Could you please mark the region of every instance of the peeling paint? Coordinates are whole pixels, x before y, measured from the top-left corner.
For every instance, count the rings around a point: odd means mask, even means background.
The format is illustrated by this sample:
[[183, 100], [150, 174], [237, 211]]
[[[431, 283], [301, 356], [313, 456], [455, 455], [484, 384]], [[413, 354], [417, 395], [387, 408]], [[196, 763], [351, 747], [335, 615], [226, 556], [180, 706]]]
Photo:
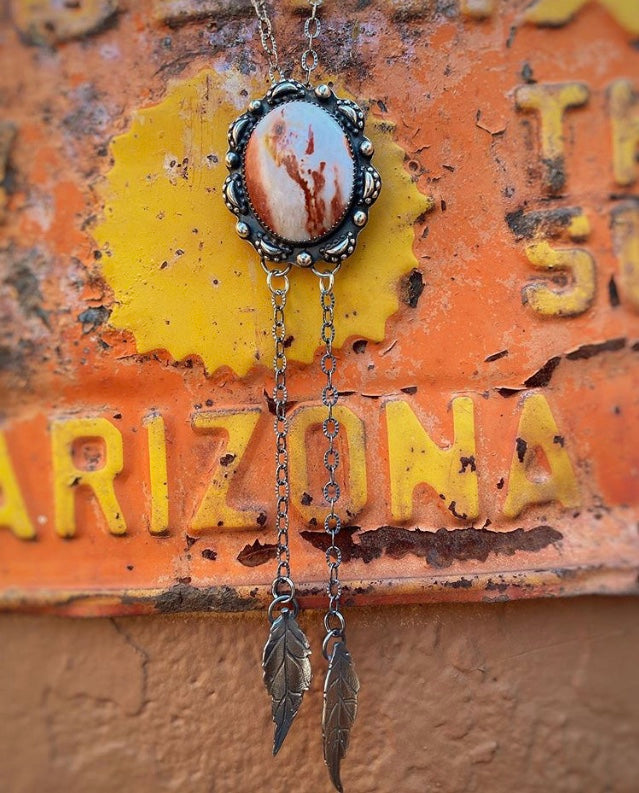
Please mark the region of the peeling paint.
[[[340, 545], [343, 562], [358, 559], [368, 563], [384, 555], [397, 560], [411, 554], [424, 559], [433, 567], [445, 568], [457, 561], [477, 560], [485, 561], [490, 554], [511, 556], [519, 551], [536, 552], [562, 541], [564, 535], [551, 527], [542, 525], [527, 530], [521, 529], [505, 532], [495, 532], [485, 529], [472, 528], [449, 530], [441, 528], [434, 532], [420, 529], [407, 530], [400, 527], [385, 526], [358, 534], [358, 527], [345, 527], [340, 534]], [[314, 547], [326, 551], [330, 544], [330, 535], [305, 531], [300, 535]]]

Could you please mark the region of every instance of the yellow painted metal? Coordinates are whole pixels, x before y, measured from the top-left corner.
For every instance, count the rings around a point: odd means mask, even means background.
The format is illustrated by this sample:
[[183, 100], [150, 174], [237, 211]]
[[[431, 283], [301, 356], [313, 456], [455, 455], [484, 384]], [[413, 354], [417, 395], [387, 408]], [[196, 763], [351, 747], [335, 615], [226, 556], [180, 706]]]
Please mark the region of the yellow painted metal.
[[4, 434], [0, 431], [0, 493], [2, 497], [0, 504], [0, 529], [5, 528], [11, 530], [15, 536], [21, 539], [28, 540], [35, 538], [36, 533], [28, 514], [24, 500], [8, 450]]
[[473, 400], [468, 397], [456, 397], [451, 403], [454, 431], [454, 440], [448, 447], [442, 448], [433, 441], [409, 405], [403, 401], [390, 401], [386, 407], [392, 518], [401, 522], [412, 518], [414, 489], [421, 484], [427, 484], [438, 497], [443, 500], [452, 513], [472, 521], [479, 515], [478, 481], [475, 467], [475, 433]]
[[566, 508], [578, 507], [581, 501], [577, 482], [570, 458], [564, 447], [564, 442], [545, 396], [541, 394], [532, 394], [524, 399], [517, 434], [517, 446], [512, 461], [503, 512], [506, 517], [515, 518], [529, 505], [558, 501]]
[[[91, 488], [102, 510], [110, 534], [125, 535], [127, 527], [121, 507], [115, 494], [114, 479], [124, 469], [122, 433], [106, 419], [101, 418], [77, 418], [52, 422], [51, 430], [51, 443], [55, 507], [55, 528], [58, 535], [64, 537], [72, 537], [76, 530], [75, 496], [77, 487], [84, 486]], [[79, 442], [97, 441], [82, 467], [75, 462], [74, 444]]]
[[[586, 5], [593, 0], [535, 0], [525, 12], [526, 20], [538, 25], [549, 25], [558, 26], [566, 23]], [[606, 8], [623, 28], [632, 34], [639, 34], [639, 16], [636, 0], [597, 0], [602, 6]]]
[[[258, 360], [272, 357], [271, 308], [258, 258], [246, 243], [229, 231], [229, 214], [221, 197], [227, 126], [247, 102], [242, 97], [259, 94], [261, 87], [234, 70], [221, 74], [208, 70], [172, 85], [162, 103], [136, 112], [128, 132], [114, 139], [111, 148], [115, 163], [107, 176], [104, 216], [94, 233], [102, 250], [103, 272], [118, 301], [110, 320], [115, 327], [133, 331], [139, 353], [165, 348], [177, 361], [194, 354], [201, 358], [208, 372], [229, 365], [238, 375], [245, 375]], [[400, 307], [394, 283], [418, 264], [412, 252], [414, 218], [434, 207], [431, 199], [418, 192], [404, 167], [404, 153], [392, 140], [389, 127], [372, 121], [369, 134], [376, 146], [376, 166], [384, 173], [385, 187], [373, 211], [376, 223], [371, 223], [349, 264], [335, 284], [340, 314], [335, 345], [339, 346], [352, 334], [378, 341], [383, 339], [386, 319]], [[310, 363], [315, 353], [320, 315], [316, 278], [310, 272], [298, 271], [288, 304], [287, 329], [294, 340], [287, 352], [288, 359]], [[237, 105], [231, 104], [230, 97], [240, 97]], [[362, 301], [362, 293], [376, 296]]]
[[213, 471], [203, 498], [191, 523], [191, 529], [196, 533], [208, 530], [225, 530], [240, 529], [256, 526], [259, 513], [246, 504], [242, 510], [234, 508], [228, 500], [230, 486], [247, 449], [261, 413], [260, 409], [255, 407], [241, 409], [197, 412], [192, 419], [192, 426], [198, 432], [204, 433], [221, 432], [228, 437], [228, 441], [220, 452], [219, 461], [213, 465]]

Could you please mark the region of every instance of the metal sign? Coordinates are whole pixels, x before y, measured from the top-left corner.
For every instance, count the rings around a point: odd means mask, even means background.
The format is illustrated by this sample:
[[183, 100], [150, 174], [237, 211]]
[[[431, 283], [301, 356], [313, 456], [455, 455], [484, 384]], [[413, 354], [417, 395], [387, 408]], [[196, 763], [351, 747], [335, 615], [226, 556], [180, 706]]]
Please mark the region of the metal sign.
[[[342, 565], [346, 601], [362, 603], [500, 599], [556, 594], [636, 591], [639, 560], [639, 316], [639, 77], [639, 11], [634, 1], [462, 2], [445, 13], [422, 3], [379, 2], [367, 5], [365, 27], [356, 11], [331, 10], [327, 24], [353, 38], [353, 46], [336, 45], [332, 67], [340, 91], [364, 106], [384, 186], [371, 223], [337, 282], [341, 483], [345, 522]], [[235, 233], [222, 196], [227, 125], [262, 86], [252, 70], [251, 22], [242, 5], [155, 0], [121, 13], [117, 2], [85, 4], [81, 8], [17, 3], [2, 29], [0, 156], [0, 389], [0, 604], [12, 608], [54, 607], [72, 614], [257, 608], [266, 603], [274, 567], [270, 305], [259, 263]], [[291, 541], [300, 598], [307, 606], [322, 603], [326, 546], [322, 489], [317, 285], [311, 273], [298, 271], [290, 302], [286, 345], [290, 368]], [[207, 28], [203, 14], [215, 24], [222, 4], [233, 16]]]

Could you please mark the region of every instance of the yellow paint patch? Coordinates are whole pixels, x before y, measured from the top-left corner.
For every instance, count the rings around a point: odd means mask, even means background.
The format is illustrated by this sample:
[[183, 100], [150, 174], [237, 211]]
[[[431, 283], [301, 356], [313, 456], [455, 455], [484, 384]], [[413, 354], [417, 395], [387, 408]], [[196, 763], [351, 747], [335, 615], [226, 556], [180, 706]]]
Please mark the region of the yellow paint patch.
[[[527, 21], [540, 25], [558, 26], [570, 21], [572, 17], [591, 0], [536, 0], [525, 12], [524, 16]], [[607, 9], [617, 22], [627, 31], [632, 34], [639, 34], [639, 17], [636, 0], [599, 0], [600, 5]]]
[[[110, 321], [116, 328], [133, 331], [139, 353], [165, 348], [176, 360], [199, 355], [209, 373], [228, 365], [241, 377], [258, 361], [272, 359], [271, 308], [262, 268], [252, 247], [235, 235], [234, 220], [222, 200], [228, 125], [261, 89], [254, 82], [234, 71], [221, 74], [208, 70], [191, 79], [173, 84], [162, 103], [134, 113], [130, 130], [112, 141], [113, 164], [103, 188], [104, 216], [93, 233], [103, 253], [101, 261], [104, 276], [114, 291], [116, 303]], [[367, 132], [376, 145], [375, 165], [385, 181], [382, 193], [371, 213], [371, 222], [361, 235], [357, 251], [345, 264], [336, 281], [337, 317], [337, 347], [354, 335], [380, 342], [384, 337], [386, 320], [399, 309], [398, 280], [418, 264], [412, 252], [414, 218], [433, 208], [433, 200], [419, 193], [403, 167], [404, 153], [392, 140], [388, 126], [369, 120]], [[311, 362], [319, 341], [320, 315], [317, 279], [311, 272], [295, 270], [287, 310], [287, 333], [295, 339], [287, 353], [289, 360]], [[234, 105], [231, 96], [242, 100]]]

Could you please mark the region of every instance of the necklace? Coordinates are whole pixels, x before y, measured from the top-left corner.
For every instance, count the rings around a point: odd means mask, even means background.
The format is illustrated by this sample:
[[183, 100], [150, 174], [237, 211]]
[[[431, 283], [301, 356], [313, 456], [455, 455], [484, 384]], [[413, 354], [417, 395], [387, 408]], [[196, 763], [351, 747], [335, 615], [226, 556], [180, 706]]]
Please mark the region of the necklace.
[[326, 412], [322, 427], [326, 442], [323, 461], [327, 476], [322, 495], [328, 507], [323, 526], [332, 541], [326, 552], [328, 606], [324, 618], [325, 636], [321, 652], [328, 663], [324, 689], [322, 725], [324, 756], [333, 785], [341, 792], [340, 765], [347, 748], [357, 709], [358, 679], [346, 643], [345, 620], [340, 607], [342, 588], [338, 574], [342, 556], [337, 542], [342, 523], [337, 511], [340, 489], [336, 476], [340, 458], [336, 444], [340, 426], [334, 415], [339, 393], [333, 379], [338, 365], [333, 351], [335, 303], [334, 280], [343, 262], [354, 252], [358, 235], [368, 220], [368, 211], [379, 195], [382, 180], [371, 162], [375, 147], [364, 134], [364, 111], [353, 101], [338, 97], [328, 83], [311, 86], [311, 74], [319, 65], [314, 43], [322, 28], [317, 11], [323, 0], [308, 0], [311, 11], [303, 26], [306, 46], [301, 58], [304, 83], [285, 75], [279, 63], [277, 46], [264, 0], [251, 0], [259, 23], [260, 39], [268, 61], [269, 90], [229, 126], [226, 162], [229, 172], [223, 187], [224, 202], [236, 218], [236, 233], [255, 247], [265, 273], [273, 307], [275, 472], [277, 570], [272, 585], [272, 600], [267, 611], [270, 628], [262, 659], [264, 681], [272, 700], [272, 717], [275, 724], [273, 755], [280, 749], [311, 681], [310, 646], [297, 621], [299, 609], [292, 575], [289, 541], [289, 484], [285, 307], [290, 286], [289, 275], [293, 267], [310, 268], [318, 278], [322, 319], [320, 338], [323, 350], [320, 366], [325, 380], [320, 394]]

